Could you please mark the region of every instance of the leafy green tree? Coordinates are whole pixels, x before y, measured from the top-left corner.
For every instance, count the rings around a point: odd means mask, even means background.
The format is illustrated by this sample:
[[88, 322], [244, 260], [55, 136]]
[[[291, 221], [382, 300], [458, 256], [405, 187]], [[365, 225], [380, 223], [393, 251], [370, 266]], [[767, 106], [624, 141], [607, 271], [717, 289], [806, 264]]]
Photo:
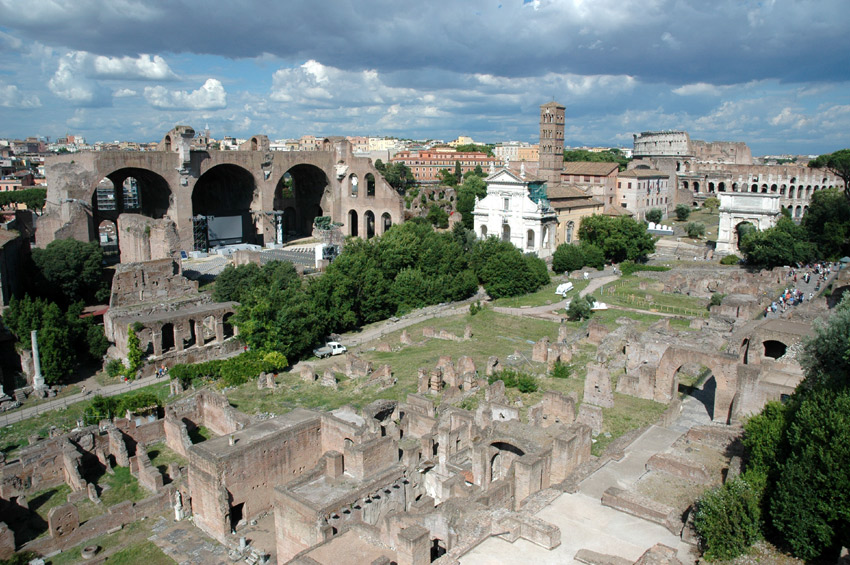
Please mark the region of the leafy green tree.
[[459, 160], [456, 160], [455, 165], [454, 172], [454, 176], [456, 180], [456, 182], [460, 182], [463, 177], [463, 174], [461, 164]]
[[459, 152], [477, 152], [484, 153], [491, 157], [494, 155], [493, 151], [494, 145], [489, 144], [485, 145], [473, 144], [461, 144], [454, 149]]
[[678, 204], [675, 209], [675, 213], [678, 221], [686, 221], [689, 217], [691, 212], [691, 208], [685, 204]]
[[801, 224], [806, 231], [807, 237], [817, 248], [819, 256], [826, 259], [837, 259], [850, 252], [850, 202], [838, 188], [814, 192], [809, 207], [802, 219]]
[[140, 346], [140, 341], [134, 328], [130, 327], [128, 330], [127, 351], [128, 349], [127, 357], [128, 377], [134, 377], [143, 364], [143, 352]]
[[646, 221], [657, 224], [663, 219], [663, 211], [657, 208], [653, 208], [646, 212]]
[[[620, 262], [627, 259], [635, 261], [640, 261], [655, 250], [655, 240], [652, 235], [648, 233], [646, 224], [625, 216], [613, 217], [598, 215], [582, 218], [579, 230], [579, 238], [583, 245], [588, 244], [595, 245], [603, 251], [605, 260]], [[586, 261], [589, 261], [586, 249], [585, 251]]]
[[457, 186], [459, 182], [459, 178], [453, 173], [447, 169], [440, 169], [438, 173], [441, 185], [452, 187]]
[[213, 287], [212, 298], [217, 302], [240, 301], [243, 293], [249, 292], [252, 287], [261, 279], [261, 271], [259, 266], [253, 263], [236, 266], [228, 264], [222, 272], [216, 279]]
[[704, 224], [700, 222], [689, 222], [685, 228], [687, 233], [690, 238], [698, 238], [704, 236], [706, 229]]
[[72, 239], [62, 239], [51, 242], [43, 249], [32, 249], [32, 260], [36, 270], [36, 283], [40, 295], [47, 297], [60, 304], [65, 305], [81, 300], [87, 303], [106, 300], [109, 295], [109, 289], [103, 273], [103, 254], [100, 246], [96, 241], [87, 243]]
[[621, 151], [617, 149], [612, 149], [600, 152], [593, 152], [582, 149], [564, 150], [564, 160], [568, 162], [582, 161], [597, 162], [608, 162], [617, 163], [620, 171], [624, 171], [630, 159], [625, 157]]
[[[495, 237], [491, 237], [477, 242], [472, 252], [471, 262], [480, 281], [489, 295], [494, 298], [524, 294], [535, 290], [544, 283], [538, 258], [527, 258], [514, 246], [509, 242], [502, 241]], [[545, 277], [548, 283], [548, 272]]]
[[605, 253], [599, 246], [582, 241], [579, 246], [583, 255], [585, 266], [599, 270], [603, 270], [605, 263]]
[[11, 204], [21, 203], [26, 205], [27, 209], [38, 212], [43, 209], [45, 203], [47, 188], [31, 188], [4, 192], [0, 192], [0, 207], [5, 207]]
[[826, 168], [842, 179], [845, 185], [844, 190], [845, 196], [850, 197], [850, 149], [842, 149], [830, 154], [821, 155], [815, 159], [809, 161], [808, 166], [811, 168]]
[[443, 229], [448, 228], [448, 213], [439, 206], [435, 204], [430, 206], [426, 219], [436, 227]]
[[703, 208], [710, 212], [715, 212], [719, 208], [720, 204], [720, 200], [715, 197], [707, 197], [703, 203]]
[[457, 188], [457, 203], [456, 208], [462, 215], [462, 222], [467, 229], [473, 229], [474, 225], [474, 220], [472, 213], [475, 203], [475, 198], [483, 199], [486, 196], [487, 186], [482, 177], [476, 174], [467, 173], [464, 178], [464, 182]]
[[700, 539], [700, 546], [706, 558], [710, 560], [725, 559], [732, 559], [744, 553], [746, 549], [761, 537], [760, 530], [761, 515], [757, 493], [745, 480], [738, 478], [729, 481], [719, 487], [706, 491], [696, 503], [694, 513], [694, 527]]
[[774, 227], [761, 231], [754, 230], [746, 234], [739, 243], [739, 248], [745, 255], [748, 264], [758, 267], [767, 268], [808, 262], [814, 257], [815, 251], [811, 243], [806, 240], [805, 230], [790, 220], [782, 217]]
[[566, 312], [569, 320], [576, 321], [589, 318], [592, 314], [592, 302], [590, 302], [586, 299], [578, 296], [571, 300]]
[[552, 268], [555, 273], [572, 271], [580, 269], [585, 266], [585, 258], [581, 247], [565, 243], [558, 246], [553, 255]]
[[388, 183], [399, 193], [404, 194], [408, 188], [413, 186], [417, 183], [411, 170], [404, 164], [399, 162], [386, 165], [379, 159], [375, 163], [375, 167]]

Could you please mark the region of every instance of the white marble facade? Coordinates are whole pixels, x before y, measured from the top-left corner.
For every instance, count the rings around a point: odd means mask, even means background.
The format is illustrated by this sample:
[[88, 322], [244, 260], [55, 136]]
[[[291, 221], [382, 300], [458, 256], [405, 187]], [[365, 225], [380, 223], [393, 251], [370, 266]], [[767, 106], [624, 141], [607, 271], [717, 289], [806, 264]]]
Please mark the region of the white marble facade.
[[508, 169], [503, 169], [493, 173], [485, 179], [487, 186], [487, 194], [483, 199], [477, 200], [473, 212], [475, 234], [480, 239], [495, 236], [512, 243], [523, 252], [534, 253], [541, 258], [548, 258], [555, 250], [555, 232], [557, 224], [557, 214], [545, 198], [539, 198], [536, 203], [531, 196], [532, 181], [525, 180]]

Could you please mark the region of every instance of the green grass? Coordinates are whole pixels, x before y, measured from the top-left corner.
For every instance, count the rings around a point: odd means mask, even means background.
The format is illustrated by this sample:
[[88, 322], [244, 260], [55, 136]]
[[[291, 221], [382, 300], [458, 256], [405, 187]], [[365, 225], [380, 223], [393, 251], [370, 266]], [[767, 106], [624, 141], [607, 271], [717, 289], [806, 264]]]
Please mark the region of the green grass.
[[165, 474], [169, 464], [174, 463], [184, 467], [188, 466], [188, 462], [184, 457], [167, 447], [164, 440], [147, 445], [146, 448], [147, 452], [153, 466], [157, 468], [161, 473]]
[[193, 444], [201, 443], [216, 436], [209, 429], [204, 426], [198, 426], [188, 430], [189, 437]]
[[[554, 292], [561, 283], [568, 282], [561, 277], [556, 277], [549, 283], [536, 292], [514, 297], [501, 298], [492, 302], [494, 306], [515, 308], [543, 306], [556, 303], [565, 299]], [[572, 298], [576, 296], [589, 284], [590, 280], [573, 280], [574, 289], [567, 294], [566, 298]]]
[[[652, 279], [635, 275], [621, 278], [617, 281], [594, 293], [596, 299], [609, 304], [644, 310], [666, 312], [703, 317], [707, 315], [707, 300], [689, 296], [683, 294], [665, 293], [663, 289], [663, 283]], [[640, 288], [642, 283], [646, 288]]]
[[169, 565], [175, 562], [169, 558], [151, 542], [147, 541], [156, 520], [145, 520], [128, 524], [117, 532], [97, 537], [86, 541], [75, 547], [67, 549], [57, 555], [45, 560], [50, 565], [69, 565], [81, 563], [85, 563], [81, 556], [81, 548], [91, 545], [96, 545], [100, 547], [97, 557], [108, 556], [105, 563], [142, 563], [146, 565]]
[[[592, 448], [592, 454], [599, 456], [611, 442], [629, 431], [647, 426], [655, 422], [668, 406], [651, 400], [642, 399], [614, 392], [614, 408], [602, 408], [603, 416], [603, 433], [597, 436]], [[610, 434], [610, 437], [606, 437], [606, 433]]]
[[133, 565], [143, 563], [146, 565], [165, 565], [174, 564], [175, 561], [163, 553], [161, 549], [152, 542], [148, 541], [136, 543], [127, 547], [107, 558], [105, 563], [115, 565]]
[[[716, 211], [712, 213], [702, 208], [696, 210], [692, 210], [687, 220], [683, 222], [677, 221], [675, 213], [672, 209], [669, 216], [670, 217], [662, 222], [663, 225], [680, 227], [683, 231], [688, 222], [702, 222], [706, 227], [706, 232], [703, 240], [693, 240], [684, 236], [677, 236], [690, 242], [696, 242], [708, 240], [711, 241], [716, 241], [719, 227], [719, 213]], [[676, 236], [664, 236], [667, 237], [678, 237]]]
[[[6, 454], [7, 460], [11, 460], [21, 447], [28, 445], [28, 438], [32, 435], [37, 435], [42, 438], [48, 437], [48, 429], [54, 426], [64, 431], [68, 431], [75, 427], [77, 420], [82, 418], [85, 408], [90, 405], [91, 401], [88, 400], [71, 404], [66, 408], [58, 410], [51, 410], [17, 423], [7, 425], [0, 429], [0, 447]], [[167, 381], [158, 383], [132, 391], [118, 395], [119, 398], [124, 396], [142, 391], [154, 393], [162, 401], [168, 398], [170, 391], [170, 386]]]
[[132, 476], [128, 467], [115, 467], [113, 475], [105, 474], [98, 480], [98, 485], [102, 490], [100, 497], [103, 504], [107, 507], [129, 500], [136, 503], [150, 495], [138, 484], [137, 479]]

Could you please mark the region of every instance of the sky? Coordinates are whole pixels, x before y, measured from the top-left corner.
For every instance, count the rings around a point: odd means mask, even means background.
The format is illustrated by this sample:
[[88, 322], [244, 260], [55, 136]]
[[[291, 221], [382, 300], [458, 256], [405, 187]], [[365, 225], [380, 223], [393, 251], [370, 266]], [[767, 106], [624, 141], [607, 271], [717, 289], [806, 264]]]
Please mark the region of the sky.
[[850, 0], [429, 0], [422, 2], [395, 0], [0, 0], [0, 137], [83, 135], [89, 141], [158, 141], [177, 123], [201, 130], [208, 124], [213, 137], [267, 134], [271, 140], [313, 135], [363, 135], [450, 140], [465, 134], [478, 142], [539, 141], [539, 105], [554, 100], [566, 106], [565, 144], [632, 146], [633, 134], [644, 131], [687, 130], [693, 140], [746, 142], [755, 154], [821, 154], [850, 146]]

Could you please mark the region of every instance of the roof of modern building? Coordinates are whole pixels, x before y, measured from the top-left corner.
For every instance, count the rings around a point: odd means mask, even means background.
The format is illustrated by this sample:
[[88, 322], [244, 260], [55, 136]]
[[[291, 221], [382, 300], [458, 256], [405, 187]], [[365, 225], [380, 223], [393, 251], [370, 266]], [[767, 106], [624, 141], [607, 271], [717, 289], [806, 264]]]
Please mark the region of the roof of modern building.
[[623, 172], [618, 175], [621, 177], [647, 178], [662, 177], [669, 177], [669, 174], [653, 169], [642, 169], [631, 169]]
[[618, 163], [608, 162], [569, 161], [564, 163], [562, 174], [577, 174], [601, 176], [606, 176], [619, 169]]

